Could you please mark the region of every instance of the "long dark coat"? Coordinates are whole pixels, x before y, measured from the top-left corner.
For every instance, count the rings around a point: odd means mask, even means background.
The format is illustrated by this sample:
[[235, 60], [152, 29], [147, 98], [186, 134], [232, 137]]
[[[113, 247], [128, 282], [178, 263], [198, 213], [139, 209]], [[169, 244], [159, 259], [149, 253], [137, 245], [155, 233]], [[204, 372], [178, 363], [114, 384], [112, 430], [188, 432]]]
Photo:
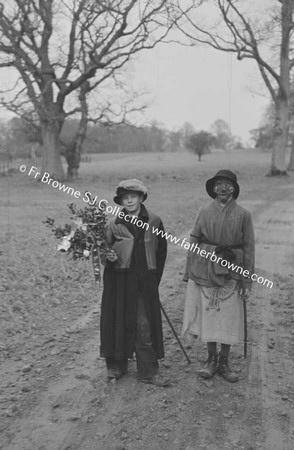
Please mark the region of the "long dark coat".
[[[145, 245], [144, 241], [145, 229], [119, 218], [115, 218], [115, 224], [123, 224], [134, 237], [134, 242], [131, 263], [128, 269], [115, 268], [113, 263], [108, 262], [105, 268], [103, 278], [104, 286], [101, 309], [100, 334], [101, 342], [100, 353], [102, 357], [122, 360], [133, 356], [136, 337], [137, 323], [137, 315], [138, 297], [142, 297], [150, 327], [151, 339], [157, 360], [164, 357], [162, 326], [158, 288], [166, 259], [167, 245], [165, 238], [154, 233], [153, 238], [157, 240], [156, 263], [156, 270], [149, 270], [147, 266]], [[148, 223], [149, 217], [146, 207], [142, 204], [139, 219]], [[159, 228], [164, 232], [161, 220]]]

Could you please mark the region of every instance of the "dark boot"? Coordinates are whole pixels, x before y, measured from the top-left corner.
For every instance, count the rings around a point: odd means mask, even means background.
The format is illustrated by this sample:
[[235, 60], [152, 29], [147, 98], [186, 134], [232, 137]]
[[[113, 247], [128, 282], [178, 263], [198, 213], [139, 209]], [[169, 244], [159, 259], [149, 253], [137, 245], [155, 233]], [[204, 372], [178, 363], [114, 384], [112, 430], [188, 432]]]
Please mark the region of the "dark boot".
[[218, 372], [226, 381], [231, 382], [235, 382], [239, 381], [239, 379], [238, 375], [229, 368], [228, 363], [228, 356], [225, 356], [220, 354], [218, 368]]
[[106, 358], [107, 374], [107, 381], [112, 381], [110, 380], [115, 379], [117, 380], [127, 373], [127, 363], [128, 365], [127, 359], [123, 360], [116, 360], [113, 358]]
[[148, 384], [151, 384], [157, 387], [169, 387], [171, 384], [170, 380], [167, 378], [166, 378], [159, 374], [156, 374], [151, 377], [143, 379], [139, 379], [140, 382]]
[[208, 359], [205, 363], [204, 367], [199, 371], [197, 373], [203, 378], [208, 379], [213, 377], [217, 371], [217, 369], [218, 355], [209, 353]]

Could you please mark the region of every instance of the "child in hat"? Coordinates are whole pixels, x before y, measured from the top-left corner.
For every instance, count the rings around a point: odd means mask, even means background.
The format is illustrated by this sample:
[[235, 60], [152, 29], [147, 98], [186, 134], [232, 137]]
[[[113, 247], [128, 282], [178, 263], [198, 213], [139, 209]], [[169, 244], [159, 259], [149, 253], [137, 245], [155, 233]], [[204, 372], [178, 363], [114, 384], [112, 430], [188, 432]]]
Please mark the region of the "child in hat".
[[147, 189], [141, 181], [136, 179], [122, 181], [117, 187], [114, 201], [123, 207], [121, 213], [110, 221], [108, 232], [108, 240], [118, 256], [108, 255], [108, 262], [104, 271], [104, 286], [101, 309], [101, 346], [100, 353], [106, 360], [108, 379], [118, 379], [127, 372], [128, 359], [136, 355], [138, 379], [143, 382], [162, 387], [166, 386], [170, 383], [160, 375], [158, 360], [164, 357], [161, 314], [158, 288], [162, 275], [166, 258], [167, 248], [166, 238], [152, 231], [156, 228], [164, 233], [163, 225], [160, 217], [147, 210], [143, 204], [148, 194]]
[[[241, 294], [244, 300], [248, 297], [252, 282], [250, 277], [254, 270], [254, 234], [250, 212], [236, 203], [240, 190], [236, 175], [231, 171], [226, 169], [218, 171], [216, 175], [205, 183], [208, 195], [214, 200], [207, 205], [200, 208], [194, 227], [191, 233], [191, 243], [197, 251], [188, 252], [184, 281], [188, 281], [186, 296], [182, 336], [191, 341], [192, 336], [199, 336], [202, 341], [207, 343], [208, 357], [204, 367], [199, 371], [199, 375], [204, 378], [212, 378], [217, 372], [228, 382], [238, 382], [238, 375], [229, 368], [228, 359], [231, 345], [242, 342], [244, 335], [244, 321]], [[220, 353], [217, 352], [217, 343], [220, 343]], [[234, 267], [239, 267], [238, 272], [234, 271]]]

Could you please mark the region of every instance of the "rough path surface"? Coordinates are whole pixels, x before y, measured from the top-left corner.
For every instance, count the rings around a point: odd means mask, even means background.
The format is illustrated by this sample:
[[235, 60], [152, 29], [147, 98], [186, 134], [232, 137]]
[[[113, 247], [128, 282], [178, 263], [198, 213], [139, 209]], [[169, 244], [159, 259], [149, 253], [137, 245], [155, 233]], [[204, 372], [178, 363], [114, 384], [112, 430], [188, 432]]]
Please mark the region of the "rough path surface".
[[[253, 293], [248, 303], [249, 347], [247, 360], [243, 359], [243, 346], [233, 348], [231, 363], [241, 376], [240, 383], [230, 385], [218, 376], [205, 382], [196, 376], [196, 369], [205, 359], [205, 346], [197, 341], [189, 353], [192, 363], [188, 366], [166, 322], [164, 328], [166, 357], [161, 366], [163, 373], [172, 379], [172, 387], [162, 389], [136, 382], [135, 363], [131, 361], [129, 374], [117, 382], [106, 384], [104, 362], [99, 357], [99, 303], [93, 306], [62, 333], [57, 332], [51, 339], [31, 344], [27, 354], [23, 357], [23, 349], [14, 352], [13, 358], [3, 358], [0, 370], [1, 421], [0, 448], [4, 450], [110, 450], [114, 449], [147, 450], [218, 450], [222, 449], [233, 450], [290, 450], [294, 448], [294, 303], [293, 299], [294, 279], [293, 274], [294, 252], [294, 206], [293, 185], [288, 185], [276, 190], [272, 200], [249, 201], [244, 205], [253, 212], [256, 234], [258, 265], [255, 272], [275, 282], [272, 289], [255, 283]], [[185, 286], [180, 280], [183, 269], [183, 250], [171, 244], [169, 261], [161, 289], [161, 297], [166, 310], [180, 334]]]

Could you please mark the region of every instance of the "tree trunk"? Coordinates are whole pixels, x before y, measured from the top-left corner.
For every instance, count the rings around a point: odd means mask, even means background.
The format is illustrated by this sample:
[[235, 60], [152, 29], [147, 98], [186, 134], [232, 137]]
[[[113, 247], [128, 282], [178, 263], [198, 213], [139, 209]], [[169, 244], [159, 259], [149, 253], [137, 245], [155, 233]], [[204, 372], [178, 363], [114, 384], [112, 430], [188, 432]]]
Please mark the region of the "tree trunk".
[[286, 150], [288, 138], [288, 131], [289, 123], [288, 125], [289, 110], [288, 103], [287, 99], [279, 99], [276, 108], [276, 122], [274, 130], [274, 136], [272, 156], [270, 169], [267, 176], [287, 175], [286, 166]]
[[291, 151], [290, 160], [288, 168], [289, 171], [294, 171], [294, 136], [293, 134], [291, 145]]
[[71, 180], [76, 179], [77, 179], [78, 175], [78, 171], [81, 157], [81, 146], [78, 145], [77, 141], [75, 141], [66, 154], [67, 166], [68, 164], [67, 171], [67, 178]]
[[67, 177], [70, 179], [76, 179], [78, 175], [78, 171], [80, 163], [82, 149], [84, 141], [86, 137], [88, 122], [88, 112], [87, 95], [90, 89], [90, 85], [89, 82], [86, 82], [81, 85], [79, 96], [79, 98], [81, 109], [81, 117], [78, 129], [75, 140], [73, 144], [67, 153], [67, 164], [68, 162]]
[[84, 141], [86, 137], [88, 120], [86, 114], [84, 117], [83, 115], [79, 124], [79, 128], [74, 142], [69, 151], [68, 151], [66, 156], [68, 165], [67, 174], [68, 179], [76, 179], [78, 175], [78, 171], [80, 163], [82, 150]]
[[56, 122], [50, 123], [46, 122], [42, 124], [43, 153], [42, 162], [42, 173], [46, 172], [50, 174], [50, 178], [58, 180], [63, 180], [65, 176], [62, 164], [60, 148], [60, 132], [63, 124], [57, 121]]
[[276, 112], [276, 120], [274, 132], [274, 142], [271, 165], [268, 175], [272, 176], [277, 175], [287, 175], [286, 166], [286, 151], [288, 140], [289, 118], [290, 77], [290, 40], [292, 32], [293, 2], [292, 0], [284, 0], [280, 2], [281, 4], [281, 21], [282, 29], [280, 53], [280, 74], [278, 95], [275, 100]]

